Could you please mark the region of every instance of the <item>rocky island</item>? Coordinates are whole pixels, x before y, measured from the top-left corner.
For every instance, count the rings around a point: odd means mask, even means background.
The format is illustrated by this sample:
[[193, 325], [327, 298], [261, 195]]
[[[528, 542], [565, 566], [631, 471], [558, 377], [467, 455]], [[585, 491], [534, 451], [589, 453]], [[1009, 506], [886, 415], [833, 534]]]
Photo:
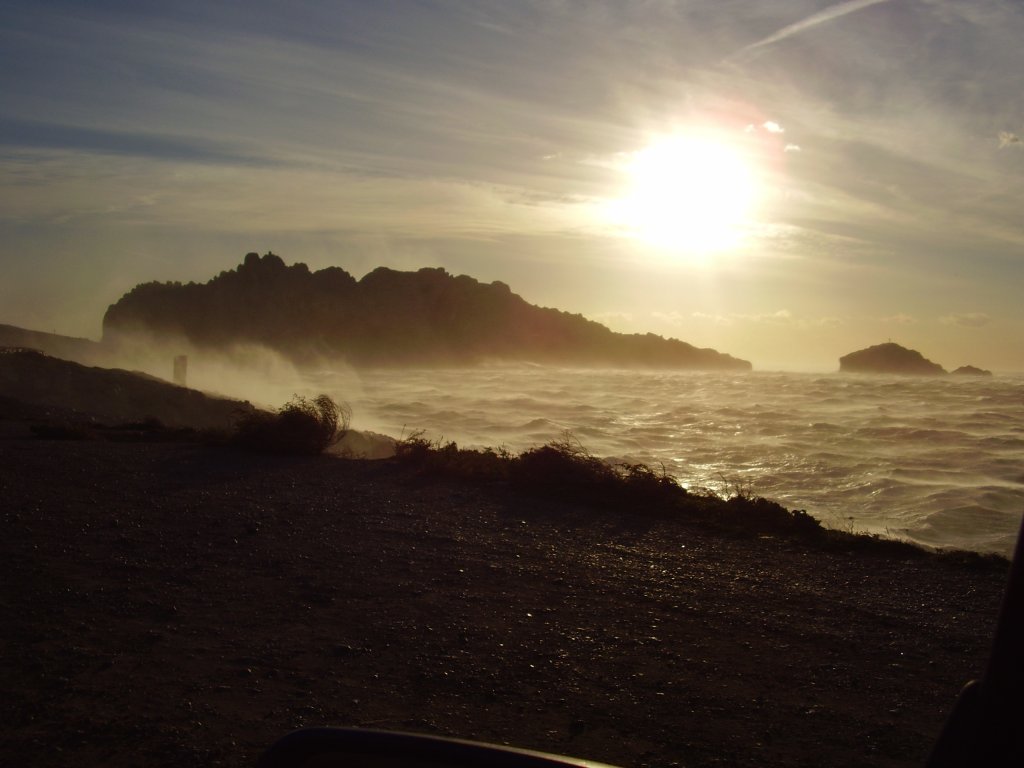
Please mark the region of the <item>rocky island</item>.
[[647, 367], [706, 370], [751, 370], [751, 363], [710, 349], [651, 334], [621, 334], [578, 314], [531, 305], [502, 282], [482, 283], [466, 275], [454, 276], [437, 267], [405, 272], [379, 267], [358, 280], [336, 265], [314, 272], [302, 263], [287, 265], [278, 255], [249, 253], [242, 264], [202, 284], [152, 282], [136, 286], [109, 308], [103, 320], [104, 343], [116, 345], [120, 339], [141, 333], [185, 342], [196, 347], [215, 349], [242, 343], [265, 345], [300, 364], [328, 357], [341, 358], [356, 366], [407, 365], [462, 365], [494, 360], [586, 366]]
[[992, 372], [989, 370], [983, 369], [970, 365], [966, 365], [957, 368], [951, 372], [955, 375], [980, 376], [993, 376]]
[[891, 342], [862, 349], [839, 358], [840, 372], [849, 373], [898, 374], [923, 375], [938, 375], [947, 373], [943, 367], [927, 359], [919, 352]]

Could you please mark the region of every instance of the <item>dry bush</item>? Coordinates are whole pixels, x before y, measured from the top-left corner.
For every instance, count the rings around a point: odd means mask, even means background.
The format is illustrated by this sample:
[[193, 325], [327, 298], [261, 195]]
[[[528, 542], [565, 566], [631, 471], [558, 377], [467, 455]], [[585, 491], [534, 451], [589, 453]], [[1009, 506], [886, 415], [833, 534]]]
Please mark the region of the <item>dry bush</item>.
[[432, 476], [467, 479], [481, 481], [507, 479], [511, 456], [505, 448], [480, 450], [459, 448], [455, 442], [439, 440], [432, 442], [424, 437], [423, 431], [418, 431], [398, 441], [395, 447], [395, 456], [401, 462], [414, 468], [423, 477]]
[[688, 501], [687, 491], [662, 469], [659, 473], [645, 464], [611, 464], [590, 454], [577, 439], [567, 433], [562, 439], [525, 452], [514, 460], [511, 477], [516, 486], [533, 493], [579, 503], [629, 512], [653, 512], [676, 511]]
[[258, 411], [244, 416], [237, 422], [233, 439], [234, 444], [259, 452], [295, 455], [314, 455], [322, 452], [340, 440], [348, 430], [351, 413], [347, 405], [339, 405], [327, 395], [323, 394], [311, 399], [297, 395], [275, 413]]

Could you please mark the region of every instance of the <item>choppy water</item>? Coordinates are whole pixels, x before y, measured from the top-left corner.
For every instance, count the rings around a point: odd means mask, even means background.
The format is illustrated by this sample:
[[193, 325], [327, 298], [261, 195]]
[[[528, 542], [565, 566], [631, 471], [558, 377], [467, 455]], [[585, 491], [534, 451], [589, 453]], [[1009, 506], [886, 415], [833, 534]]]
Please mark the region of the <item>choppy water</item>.
[[737, 374], [634, 371], [584, 371], [522, 366], [456, 370], [396, 370], [365, 373], [337, 394], [354, 407], [353, 427], [397, 436], [423, 429], [429, 439], [453, 440], [465, 447], [504, 446], [516, 452], [572, 433], [593, 455], [663, 466], [687, 487], [705, 487], [727, 493], [738, 487], [809, 512], [831, 527], [885, 533], [930, 544], [1010, 554], [1024, 508], [1024, 376], [918, 378], [778, 373]]

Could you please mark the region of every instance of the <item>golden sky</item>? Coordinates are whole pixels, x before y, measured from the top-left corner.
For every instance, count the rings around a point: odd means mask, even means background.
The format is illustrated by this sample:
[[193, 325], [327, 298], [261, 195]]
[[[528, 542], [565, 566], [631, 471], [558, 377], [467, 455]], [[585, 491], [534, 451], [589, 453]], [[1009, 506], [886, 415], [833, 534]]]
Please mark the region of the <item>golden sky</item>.
[[1024, 370], [1024, 149], [1020, 74], [1024, 69], [1024, 5], [996, 1], [888, 0], [749, 2], [742, 0], [457, 0], [369, 2], [328, 3], [6, 2], [0, 27], [0, 234], [0, 322], [96, 338], [104, 309], [138, 281], [207, 279], [238, 264], [247, 251], [272, 251], [316, 269], [338, 264], [358, 277], [380, 264], [403, 270], [435, 265], [485, 281], [502, 280], [532, 303], [578, 312], [620, 331], [660, 333], [751, 360], [758, 369], [834, 370], [840, 355], [891, 338], [950, 368], [969, 363], [999, 370]]

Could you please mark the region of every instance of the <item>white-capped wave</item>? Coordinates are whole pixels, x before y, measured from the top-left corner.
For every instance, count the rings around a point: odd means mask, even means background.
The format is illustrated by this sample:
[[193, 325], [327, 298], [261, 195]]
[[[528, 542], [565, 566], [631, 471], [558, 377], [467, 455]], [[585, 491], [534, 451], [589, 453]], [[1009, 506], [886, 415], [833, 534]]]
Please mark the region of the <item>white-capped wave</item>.
[[346, 397], [353, 409], [353, 427], [398, 436], [423, 429], [429, 439], [453, 440], [464, 446], [503, 446], [516, 452], [572, 434], [595, 455], [665, 467], [689, 487], [729, 489], [737, 484], [811, 513], [829, 524], [901, 535], [929, 544], [1009, 552], [1024, 504], [1024, 377], [999, 376], [968, 382], [950, 377], [925, 378], [775, 373], [734, 374], [651, 371], [593, 371], [506, 365], [493, 368], [369, 372], [362, 375], [357, 397]]

